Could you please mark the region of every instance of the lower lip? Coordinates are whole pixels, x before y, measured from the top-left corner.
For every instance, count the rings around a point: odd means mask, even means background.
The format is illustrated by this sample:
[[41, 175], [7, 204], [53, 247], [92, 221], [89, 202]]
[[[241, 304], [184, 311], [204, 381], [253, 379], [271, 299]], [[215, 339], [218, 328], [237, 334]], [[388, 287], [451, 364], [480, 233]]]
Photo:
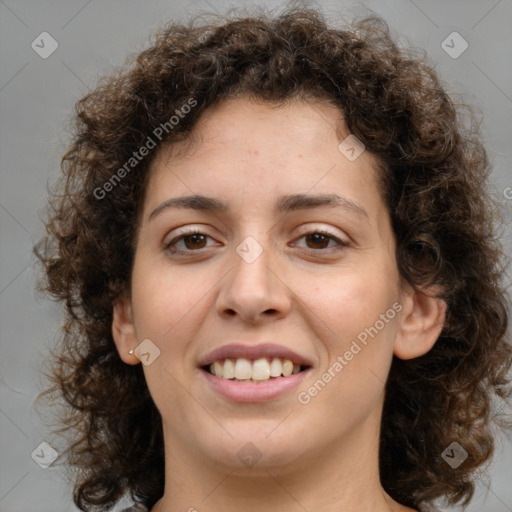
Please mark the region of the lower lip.
[[241, 403], [258, 403], [268, 401], [283, 396], [297, 388], [304, 378], [310, 372], [311, 368], [298, 373], [287, 377], [281, 377], [257, 383], [249, 382], [239, 382], [218, 377], [213, 375], [205, 370], [201, 370], [207, 380], [215, 392], [219, 394], [223, 397], [231, 401]]

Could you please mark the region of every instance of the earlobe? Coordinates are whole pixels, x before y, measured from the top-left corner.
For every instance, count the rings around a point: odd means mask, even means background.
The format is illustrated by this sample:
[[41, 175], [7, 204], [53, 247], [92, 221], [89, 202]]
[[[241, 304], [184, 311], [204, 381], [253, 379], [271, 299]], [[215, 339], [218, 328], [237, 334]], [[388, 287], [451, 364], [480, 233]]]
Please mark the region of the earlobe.
[[141, 361], [134, 355], [133, 349], [137, 346], [137, 342], [133, 320], [131, 303], [128, 297], [124, 296], [116, 301], [113, 306], [112, 335], [118, 352], [120, 357], [125, 363], [134, 365]]
[[433, 290], [429, 290], [429, 293], [423, 292], [413, 292], [406, 298], [400, 321], [400, 325], [395, 342], [393, 354], [402, 360], [411, 359], [422, 356], [431, 350], [441, 333], [445, 322], [447, 306], [445, 301], [439, 298], [435, 295]]

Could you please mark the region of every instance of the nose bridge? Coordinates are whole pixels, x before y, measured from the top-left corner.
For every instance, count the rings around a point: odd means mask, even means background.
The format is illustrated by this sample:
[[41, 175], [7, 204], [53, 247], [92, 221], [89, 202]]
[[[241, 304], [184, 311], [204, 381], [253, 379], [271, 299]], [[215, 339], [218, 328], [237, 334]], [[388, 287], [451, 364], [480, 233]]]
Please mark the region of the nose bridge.
[[276, 276], [276, 269], [271, 268], [277, 259], [272, 256], [273, 244], [269, 234], [259, 230], [257, 234], [246, 236], [236, 247], [233, 256], [233, 267], [224, 283], [218, 299], [218, 309], [220, 314], [237, 314], [246, 320], [255, 321], [262, 313], [285, 314], [289, 307], [288, 295], [285, 286]]

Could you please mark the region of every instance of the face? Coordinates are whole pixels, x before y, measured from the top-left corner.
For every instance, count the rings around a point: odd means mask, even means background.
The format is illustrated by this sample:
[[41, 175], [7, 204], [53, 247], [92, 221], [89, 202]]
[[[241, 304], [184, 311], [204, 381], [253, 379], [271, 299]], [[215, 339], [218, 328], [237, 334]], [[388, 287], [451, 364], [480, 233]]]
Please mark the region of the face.
[[[125, 351], [148, 339], [141, 350], [148, 387], [163, 420], [165, 443], [188, 456], [215, 464], [242, 467], [243, 448], [260, 458], [259, 467], [276, 467], [314, 459], [323, 453], [345, 453], [374, 437], [378, 429], [385, 385], [408, 297], [402, 292], [394, 254], [395, 246], [389, 215], [379, 187], [376, 161], [366, 150], [354, 160], [352, 150], [339, 149], [340, 142], [349, 135], [339, 111], [326, 103], [297, 100], [278, 107], [241, 98], [227, 101], [205, 113], [194, 130], [194, 143], [184, 151], [162, 150], [154, 162], [144, 200], [133, 270], [130, 302], [116, 306], [115, 317], [124, 335], [113, 333], [122, 358], [134, 364]], [[276, 372], [289, 373], [287, 358], [300, 372], [264, 380], [273, 364]], [[230, 379], [211, 374], [204, 367], [215, 360], [214, 372], [222, 369]], [[195, 195], [215, 199], [210, 201], [168, 201]], [[232, 365], [240, 381], [233, 380]]]

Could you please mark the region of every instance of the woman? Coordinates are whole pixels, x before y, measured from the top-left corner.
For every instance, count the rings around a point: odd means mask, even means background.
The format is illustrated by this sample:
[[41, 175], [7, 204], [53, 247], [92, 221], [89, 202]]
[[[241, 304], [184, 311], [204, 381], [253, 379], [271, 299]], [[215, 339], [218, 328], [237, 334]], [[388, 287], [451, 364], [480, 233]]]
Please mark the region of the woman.
[[343, 29], [330, 27], [315, 10], [290, 9], [278, 16], [261, 15], [165, 27], [132, 65], [106, 80], [78, 103], [75, 139], [63, 160], [62, 189], [53, 197], [47, 236], [37, 250], [46, 267], [48, 291], [67, 305], [68, 319], [50, 371], [53, 385], [46, 393], [64, 401], [61, 431], [69, 430], [68, 464], [77, 470], [73, 500], [81, 510], [106, 510], [127, 493], [137, 504], [133, 509], [160, 512], [204, 510], [428, 511], [436, 498], [468, 504], [474, 490], [474, 474], [493, 454], [491, 402], [495, 395], [507, 399], [512, 352], [505, 335], [507, 325], [500, 245], [494, 235], [491, 202], [485, 189], [489, 166], [477, 129], [464, 125], [431, 67], [396, 47], [381, 19], [373, 17]]

